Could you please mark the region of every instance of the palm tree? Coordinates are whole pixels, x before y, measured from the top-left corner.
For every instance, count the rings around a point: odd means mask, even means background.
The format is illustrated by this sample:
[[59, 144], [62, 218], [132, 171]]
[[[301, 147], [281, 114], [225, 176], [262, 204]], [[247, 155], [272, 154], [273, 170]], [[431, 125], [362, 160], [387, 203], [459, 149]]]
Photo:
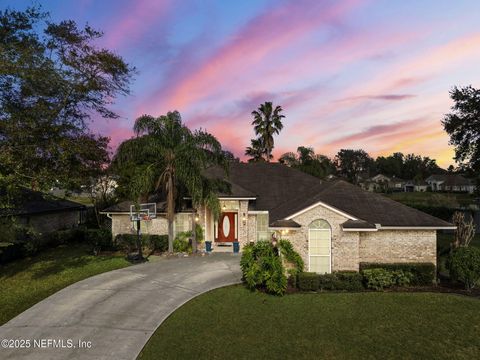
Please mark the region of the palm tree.
[[[202, 170], [211, 165], [221, 165], [226, 169], [227, 164], [220, 143], [214, 136], [203, 130], [192, 131], [182, 123], [181, 117], [178, 110], [156, 118], [149, 115], [143, 115], [136, 119], [134, 126], [136, 137], [121, 144], [114, 160], [118, 163], [129, 164], [142, 159], [139, 169], [133, 169], [134, 173], [131, 180], [132, 188], [137, 196], [153, 192], [166, 194], [168, 229], [168, 251], [173, 252], [175, 206], [179, 188], [184, 188], [191, 198], [193, 207], [204, 205], [213, 211], [215, 217], [219, 217], [220, 207], [218, 199], [215, 194], [215, 187], [213, 183], [202, 175]], [[194, 250], [196, 245], [194, 236]]]
[[265, 161], [264, 154], [265, 156], [265, 151], [261, 139], [251, 139], [251, 146], [247, 147], [245, 153], [245, 155], [250, 156], [250, 158], [247, 162], [256, 162]]
[[254, 118], [252, 125], [254, 125], [254, 129], [257, 136], [262, 140], [262, 144], [265, 150], [267, 161], [269, 161], [272, 157], [271, 153], [274, 146], [274, 142], [273, 135], [278, 134], [283, 128], [282, 120], [285, 116], [280, 114], [283, 110], [281, 106], [276, 106], [274, 109], [272, 102], [266, 102], [260, 105], [257, 110], [251, 111]]

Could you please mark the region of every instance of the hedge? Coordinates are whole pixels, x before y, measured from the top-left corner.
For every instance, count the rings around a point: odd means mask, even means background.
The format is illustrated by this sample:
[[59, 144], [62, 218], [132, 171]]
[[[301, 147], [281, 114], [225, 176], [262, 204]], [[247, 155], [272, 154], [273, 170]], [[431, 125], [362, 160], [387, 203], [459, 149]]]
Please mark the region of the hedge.
[[393, 263], [389, 264], [383, 263], [360, 263], [360, 270], [372, 269], [376, 269], [381, 268], [393, 272], [398, 271], [409, 272], [414, 276], [411, 280], [410, 284], [414, 286], [426, 286], [431, 285], [435, 282], [436, 276], [436, 266], [432, 263]]
[[298, 288], [303, 291], [317, 291], [319, 288], [319, 274], [315, 273], [307, 272], [303, 272], [298, 274]]
[[83, 242], [85, 239], [85, 230], [82, 228], [78, 228], [62, 230], [41, 234], [39, 234], [26, 227], [19, 227], [14, 228], [10, 235], [9, 241], [0, 243], [0, 265], [27, 256], [35, 255], [38, 251], [51, 247], [55, 247], [59, 245], [68, 244], [74, 242]]
[[[168, 251], [168, 235], [156, 235], [142, 234], [141, 236], [142, 246], [145, 247], [162, 252]], [[120, 248], [127, 250], [136, 248], [137, 234], [118, 234], [115, 238], [115, 245]]]
[[331, 290], [338, 291], [360, 291], [364, 289], [363, 284], [363, 278], [360, 273], [352, 271], [342, 271], [329, 274], [320, 274], [307, 272], [299, 273], [297, 282], [299, 290], [306, 291], [327, 291]]

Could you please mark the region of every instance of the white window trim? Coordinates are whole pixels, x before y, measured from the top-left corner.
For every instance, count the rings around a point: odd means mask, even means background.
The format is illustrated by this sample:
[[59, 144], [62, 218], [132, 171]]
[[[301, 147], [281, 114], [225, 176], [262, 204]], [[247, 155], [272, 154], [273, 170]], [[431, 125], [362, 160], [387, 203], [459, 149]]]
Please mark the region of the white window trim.
[[326, 204], [326, 203], [320, 201], [310, 206], [305, 208], [298, 212], [293, 214], [286, 217], [284, 219], [289, 220], [306, 212], [318, 206], [322, 206], [334, 212], [347, 218], [351, 220], [358, 220], [358, 218], [353, 217], [353, 216], [333, 207]]
[[310, 255], [310, 232], [311, 230], [318, 231], [328, 231], [329, 233], [330, 243], [330, 247], [329, 260], [330, 258], [329, 265], [329, 270], [328, 274], [332, 274], [332, 232], [331, 228], [329, 229], [310, 229], [309, 227], [308, 232], [308, 268], [310, 273], [311, 271], [311, 267], [310, 260], [311, 256], [322, 257], [326, 257], [326, 255]]
[[[259, 231], [259, 218], [260, 217], [256, 216], [255, 226], [255, 237], [256, 241], [262, 240], [260, 238], [259, 240], [258, 233], [260, 232], [265, 233], [266, 231], [267, 235], [267, 239], [264, 240], [268, 240], [268, 236], [270, 228], [269, 227], [269, 220], [268, 212], [265, 212], [260, 214], [261, 215], [267, 215], [266, 222], [266, 230], [264, 231]], [[258, 213], [257, 215], [259, 215]]]

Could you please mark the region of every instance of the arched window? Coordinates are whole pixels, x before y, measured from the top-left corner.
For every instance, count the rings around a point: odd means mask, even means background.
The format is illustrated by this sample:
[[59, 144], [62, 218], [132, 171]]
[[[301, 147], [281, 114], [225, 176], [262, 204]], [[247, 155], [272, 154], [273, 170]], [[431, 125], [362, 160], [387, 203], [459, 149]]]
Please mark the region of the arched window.
[[322, 219], [319, 219], [312, 221], [308, 227], [309, 255], [309, 271], [323, 274], [324, 273], [331, 273], [331, 228], [328, 222]]

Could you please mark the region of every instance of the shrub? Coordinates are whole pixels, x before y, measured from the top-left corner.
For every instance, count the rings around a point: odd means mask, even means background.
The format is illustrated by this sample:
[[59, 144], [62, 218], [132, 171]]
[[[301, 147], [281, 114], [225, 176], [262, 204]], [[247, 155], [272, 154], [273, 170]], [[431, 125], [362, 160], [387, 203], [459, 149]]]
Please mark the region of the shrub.
[[410, 285], [414, 276], [410, 271], [397, 270], [391, 272], [393, 277], [394, 284], [398, 286], [402, 286], [402, 287]]
[[304, 263], [302, 258], [301, 257], [293, 248], [293, 247], [289, 240], [281, 239], [278, 246], [282, 255], [288, 262], [294, 265], [298, 271], [303, 271], [304, 267]]
[[287, 281], [290, 287], [295, 288], [297, 287], [297, 282], [298, 274], [300, 273], [297, 269], [293, 268], [287, 270], [287, 277], [288, 277]]
[[190, 239], [192, 235], [192, 231], [188, 231], [186, 232], [182, 232], [178, 234], [174, 240], [173, 244], [174, 252], [186, 252], [191, 253], [192, 251], [192, 245]]
[[240, 263], [244, 281], [247, 287], [253, 290], [259, 288], [263, 289], [270, 294], [283, 295], [287, 287], [287, 279], [285, 275], [283, 266], [277, 249], [268, 241], [261, 241], [244, 246]]
[[384, 263], [360, 263], [360, 270], [372, 269], [376, 268], [380, 268], [391, 271], [396, 271], [400, 270], [406, 273], [412, 273], [412, 278], [409, 285], [418, 286], [428, 286], [435, 282], [436, 274], [436, 269], [435, 264], [431, 263], [392, 263], [388, 264]]
[[110, 229], [87, 229], [85, 232], [85, 241], [93, 246], [94, 248], [102, 250], [111, 250], [115, 249], [112, 239], [112, 235]]
[[377, 290], [382, 290], [395, 284], [393, 274], [389, 271], [382, 268], [376, 268], [372, 269], [363, 270], [362, 272], [367, 288]]
[[148, 238], [148, 242], [147, 246], [153, 250], [155, 250], [161, 252], [166, 252], [168, 249], [168, 235], [149, 235]]
[[450, 275], [455, 280], [462, 282], [467, 290], [469, 290], [480, 283], [480, 248], [472, 247], [461, 247], [455, 250], [454, 250], [449, 260]]
[[[323, 291], [329, 291], [333, 290], [342, 291], [360, 291], [364, 289], [362, 281], [363, 279], [362, 275], [357, 272], [351, 271], [342, 271], [329, 274], [303, 273], [298, 276], [298, 285], [300, 290], [309, 291], [314, 291], [318, 290]], [[301, 284], [301, 279], [303, 277], [303, 283]], [[307, 274], [306, 277], [302, 275]]]
[[334, 275], [335, 274], [316, 274], [318, 278], [318, 289], [322, 291], [335, 290], [335, 285], [336, 279]]
[[298, 274], [298, 286], [299, 290], [304, 291], [317, 291], [319, 288], [319, 276], [317, 273], [307, 272], [303, 272]]
[[[164, 252], [168, 250], [168, 235], [156, 235], [142, 234], [141, 237], [142, 247], [147, 248], [152, 251], [156, 250], [157, 251]], [[115, 243], [117, 247], [126, 251], [130, 252], [136, 249], [137, 245], [137, 234], [118, 234], [115, 238]]]
[[359, 272], [353, 271], [342, 271], [340, 272], [336, 272], [333, 274], [336, 279], [334, 285], [334, 290], [356, 291], [360, 291], [364, 289], [363, 282], [363, 276]]

